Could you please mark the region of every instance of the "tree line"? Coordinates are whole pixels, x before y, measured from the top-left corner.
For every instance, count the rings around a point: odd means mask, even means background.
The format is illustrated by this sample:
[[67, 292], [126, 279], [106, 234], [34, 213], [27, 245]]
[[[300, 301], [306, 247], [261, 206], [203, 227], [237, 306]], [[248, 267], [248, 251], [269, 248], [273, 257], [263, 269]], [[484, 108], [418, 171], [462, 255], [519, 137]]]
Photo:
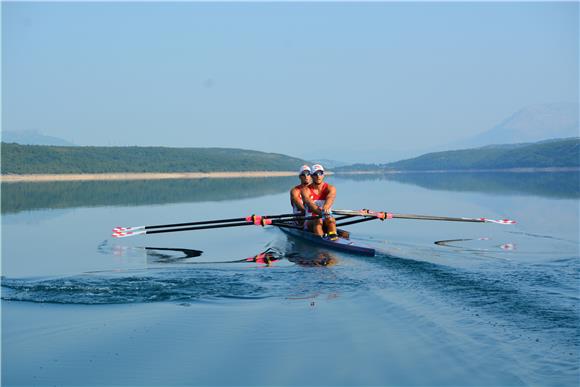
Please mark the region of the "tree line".
[[2, 174], [55, 174], [100, 173], [148, 173], [195, 172], [231, 172], [254, 171], [295, 171], [306, 161], [297, 158], [281, 154], [231, 148], [179, 148], [157, 147], [99, 147], [24, 145], [2, 142], [1, 148]]

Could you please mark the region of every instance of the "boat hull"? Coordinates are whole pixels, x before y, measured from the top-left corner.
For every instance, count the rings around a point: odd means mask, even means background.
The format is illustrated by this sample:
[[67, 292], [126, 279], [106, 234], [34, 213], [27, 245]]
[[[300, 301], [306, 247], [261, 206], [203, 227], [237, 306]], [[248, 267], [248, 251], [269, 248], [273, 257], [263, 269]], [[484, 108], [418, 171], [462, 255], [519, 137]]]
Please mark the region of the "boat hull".
[[282, 231], [288, 235], [310, 242], [316, 245], [326, 247], [331, 249], [350, 253], [352, 254], [368, 256], [374, 256], [376, 252], [375, 249], [355, 243], [353, 241], [341, 237], [336, 240], [332, 240], [326, 239], [304, 230], [293, 228], [279, 227], [281, 231]]

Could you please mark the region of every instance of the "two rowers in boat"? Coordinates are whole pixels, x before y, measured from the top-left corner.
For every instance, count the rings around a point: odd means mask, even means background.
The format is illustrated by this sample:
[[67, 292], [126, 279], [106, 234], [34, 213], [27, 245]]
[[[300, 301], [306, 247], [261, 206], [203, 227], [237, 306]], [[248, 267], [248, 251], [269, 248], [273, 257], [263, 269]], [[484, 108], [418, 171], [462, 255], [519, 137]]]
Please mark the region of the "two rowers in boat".
[[308, 220], [304, 221], [304, 228], [312, 232], [316, 235], [323, 236], [333, 240], [337, 239], [336, 223], [334, 218], [330, 212], [336, 196], [336, 188], [332, 185], [324, 182], [324, 170], [323, 166], [319, 164], [314, 164], [311, 169], [308, 165], [303, 165], [300, 169], [299, 176], [301, 184], [292, 188], [290, 192], [291, 202], [294, 212], [303, 214], [307, 217], [319, 215], [320, 218]]

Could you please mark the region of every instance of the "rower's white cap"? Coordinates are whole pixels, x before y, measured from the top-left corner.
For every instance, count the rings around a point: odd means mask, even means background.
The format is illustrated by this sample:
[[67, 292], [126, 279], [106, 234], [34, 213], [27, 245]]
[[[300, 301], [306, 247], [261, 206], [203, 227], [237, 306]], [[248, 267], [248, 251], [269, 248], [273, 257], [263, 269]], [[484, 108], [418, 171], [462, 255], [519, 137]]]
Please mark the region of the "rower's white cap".
[[314, 164], [312, 168], [312, 173], [316, 173], [318, 171], [324, 172], [324, 169], [322, 165], [320, 164]]
[[306, 170], [309, 173], [311, 173], [311, 168], [307, 165], [303, 165], [300, 169], [299, 175], [303, 174]]

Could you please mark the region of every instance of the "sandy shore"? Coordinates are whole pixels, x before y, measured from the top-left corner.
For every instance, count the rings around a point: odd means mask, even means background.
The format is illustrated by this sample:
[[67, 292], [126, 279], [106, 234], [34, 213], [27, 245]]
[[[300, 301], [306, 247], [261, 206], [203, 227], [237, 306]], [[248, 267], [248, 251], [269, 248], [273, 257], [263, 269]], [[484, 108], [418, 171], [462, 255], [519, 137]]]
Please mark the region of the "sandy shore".
[[296, 172], [284, 171], [254, 171], [250, 172], [221, 172], [201, 173], [197, 172], [185, 173], [114, 173], [92, 174], [41, 174], [19, 175], [0, 175], [0, 182], [36, 182], [59, 181], [87, 181], [110, 180], [141, 180], [164, 179], [191, 179], [214, 178], [237, 178], [260, 177], [271, 177], [294, 176], [298, 174]]

